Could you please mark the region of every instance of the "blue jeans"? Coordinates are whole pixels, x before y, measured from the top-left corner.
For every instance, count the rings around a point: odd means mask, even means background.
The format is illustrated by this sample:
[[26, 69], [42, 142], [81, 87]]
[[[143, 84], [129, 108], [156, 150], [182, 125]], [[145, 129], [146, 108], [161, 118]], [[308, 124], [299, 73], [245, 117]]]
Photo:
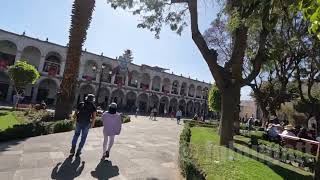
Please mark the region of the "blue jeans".
[[91, 124], [90, 123], [86, 124], [80, 123], [76, 123], [75, 133], [73, 137], [72, 143], [72, 147], [76, 147], [77, 141], [81, 133], [81, 139], [79, 144], [78, 151], [81, 151], [86, 141], [86, 140], [90, 127]]

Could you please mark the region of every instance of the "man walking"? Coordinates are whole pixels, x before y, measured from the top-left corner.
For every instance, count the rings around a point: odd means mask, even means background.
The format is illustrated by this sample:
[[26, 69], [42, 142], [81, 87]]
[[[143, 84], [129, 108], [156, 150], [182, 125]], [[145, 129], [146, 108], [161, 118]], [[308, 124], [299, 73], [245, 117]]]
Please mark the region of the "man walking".
[[86, 97], [84, 102], [79, 103], [79, 104], [75, 113], [76, 117], [76, 126], [74, 135], [72, 141], [72, 146], [70, 151], [70, 155], [74, 155], [76, 149], [77, 141], [81, 133], [81, 139], [77, 150], [76, 157], [80, 156], [81, 152], [86, 140], [90, 127], [94, 127], [96, 116], [97, 109], [95, 105], [94, 106], [95, 96], [92, 94], [88, 94]]
[[182, 116], [182, 111], [180, 109], [176, 112], [177, 124], [180, 124], [180, 120]]

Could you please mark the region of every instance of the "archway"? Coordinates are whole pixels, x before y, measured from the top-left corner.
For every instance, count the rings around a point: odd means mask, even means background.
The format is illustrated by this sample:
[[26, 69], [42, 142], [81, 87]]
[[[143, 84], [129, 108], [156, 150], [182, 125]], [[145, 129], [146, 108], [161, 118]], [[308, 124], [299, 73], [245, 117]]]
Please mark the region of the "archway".
[[97, 102], [103, 109], [107, 109], [106, 108], [108, 104], [108, 102], [110, 95], [110, 91], [106, 88], [101, 88], [99, 93], [99, 97], [97, 97]]
[[29, 46], [25, 48], [24, 49], [22, 53], [21, 60], [26, 61], [30, 64], [34, 66], [38, 69], [40, 62], [41, 56], [41, 52], [38, 48], [31, 46]]
[[47, 72], [50, 75], [55, 75], [60, 74], [61, 55], [56, 52], [49, 52], [46, 56], [44, 65], [42, 70], [43, 72]]
[[182, 112], [184, 116], [186, 113], [186, 101], [183, 99], [182, 98], [179, 102], [179, 105], [178, 107]]
[[150, 86], [150, 80], [151, 82], [150, 77], [150, 75], [146, 73], [145, 72], [142, 76], [140, 86], [140, 88], [144, 90], [148, 90]]
[[152, 108], [156, 108], [158, 110], [159, 99], [157, 95], [154, 94], [150, 96], [149, 110], [154, 109]]
[[5, 72], [1, 71], [0, 71], [0, 101], [5, 101], [7, 96], [10, 83], [9, 77]]
[[202, 91], [202, 87], [201, 86], [197, 86], [196, 94], [196, 98], [202, 98], [202, 93], [203, 95]]
[[78, 98], [78, 103], [82, 101], [84, 101], [85, 97], [89, 94], [94, 94], [95, 90], [91, 85], [87, 84], [81, 86]]
[[155, 76], [152, 81], [152, 90], [154, 91], [158, 91], [159, 93], [161, 86], [160, 88], [161, 84], [161, 78], [159, 76]]
[[139, 73], [137, 71], [133, 70], [134, 71], [129, 72], [128, 77], [128, 86], [137, 88], [138, 87], [139, 79]]
[[171, 93], [174, 94], [178, 94], [179, 93], [178, 90], [179, 83], [176, 79], [174, 82], [173, 80]]
[[85, 64], [84, 71], [82, 77], [83, 78], [90, 81], [92, 80], [94, 81], [96, 80], [97, 70], [98, 67], [96, 62], [92, 60], [88, 60]]
[[208, 98], [209, 89], [206, 87], [204, 88], [203, 89], [203, 99], [207, 100]]
[[37, 103], [40, 103], [42, 101], [46, 102], [47, 105], [53, 105], [55, 102], [58, 86], [54, 80], [50, 79], [44, 79], [39, 83], [37, 95], [36, 99]]
[[172, 98], [170, 101], [169, 110], [170, 114], [172, 112], [176, 112], [178, 107], [178, 102], [176, 98]]
[[195, 87], [192, 83], [189, 87], [188, 97], [189, 96], [190, 97], [194, 97], [195, 93]]
[[113, 90], [111, 97], [111, 102], [113, 102], [117, 103], [119, 109], [121, 109], [123, 107], [124, 93], [124, 92], [119, 89], [118, 89], [114, 91]]
[[135, 92], [131, 91], [127, 93], [126, 96], [126, 110], [130, 112], [134, 112], [136, 108], [136, 104], [137, 96]]
[[145, 93], [143, 93], [139, 95], [138, 98], [138, 103], [139, 111], [142, 113], [147, 113], [148, 96], [146, 93]]
[[5, 40], [1, 40], [3, 41], [0, 41], [0, 68], [6, 68], [6, 67], [14, 64], [15, 63], [15, 59], [17, 51], [17, 47], [13, 42]]
[[163, 80], [162, 93], [163, 91], [165, 95], [166, 94], [170, 93], [170, 79], [166, 78]]
[[187, 83], [183, 82], [181, 86], [180, 93], [181, 96], [186, 96], [187, 94], [186, 90], [187, 92]]
[[186, 115], [190, 117], [191, 115], [192, 117], [194, 113], [193, 108], [193, 102], [190, 100], [187, 104], [187, 108]]
[[[164, 114], [164, 111], [165, 109], [168, 110], [169, 102], [169, 98], [165, 96], [163, 96], [162, 98], [161, 96], [159, 108], [159, 112], [160, 114]], [[167, 112], [168, 114], [168, 111]]]
[[195, 102], [194, 105], [194, 112], [198, 114], [199, 117], [201, 114], [201, 106], [200, 102]]

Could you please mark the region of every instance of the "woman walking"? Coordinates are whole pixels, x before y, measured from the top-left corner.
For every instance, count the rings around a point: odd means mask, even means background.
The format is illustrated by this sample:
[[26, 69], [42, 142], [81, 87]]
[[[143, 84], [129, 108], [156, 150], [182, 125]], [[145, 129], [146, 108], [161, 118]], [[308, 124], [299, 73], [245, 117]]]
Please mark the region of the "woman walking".
[[114, 140], [115, 136], [120, 134], [121, 130], [122, 123], [121, 119], [121, 115], [118, 113], [117, 112], [117, 104], [115, 103], [111, 103], [109, 106], [109, 111], [105, 112], [102, 117], [103, 125], [104, 126], [103, 131], [104, 136], [103, 149], [103, 153], [102, 160], [106, 159], [104, 158], [109, 158], [110, 151], [114, 143]]

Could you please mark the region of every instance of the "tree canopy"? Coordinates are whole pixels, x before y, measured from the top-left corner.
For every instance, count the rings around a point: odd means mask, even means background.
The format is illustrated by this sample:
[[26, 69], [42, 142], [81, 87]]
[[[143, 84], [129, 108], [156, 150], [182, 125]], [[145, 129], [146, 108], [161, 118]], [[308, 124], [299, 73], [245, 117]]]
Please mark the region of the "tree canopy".
[[40, 75], [36, 68], [32, 65], [24, 61], [17, 61], [15, 64], [9, 67], [8, 72], [10, 78], [12, 82], [17, 90], [24, 89], [26, 85], [30, 84], [34, 84], [40, 76]]
[[216, 111], [220, 112], [221, 110], [221, 94], [217, 86], [215, 85], [213, 85], [210, 90], [209, 92], [208, 101], [208, 106], [210, 111]]

